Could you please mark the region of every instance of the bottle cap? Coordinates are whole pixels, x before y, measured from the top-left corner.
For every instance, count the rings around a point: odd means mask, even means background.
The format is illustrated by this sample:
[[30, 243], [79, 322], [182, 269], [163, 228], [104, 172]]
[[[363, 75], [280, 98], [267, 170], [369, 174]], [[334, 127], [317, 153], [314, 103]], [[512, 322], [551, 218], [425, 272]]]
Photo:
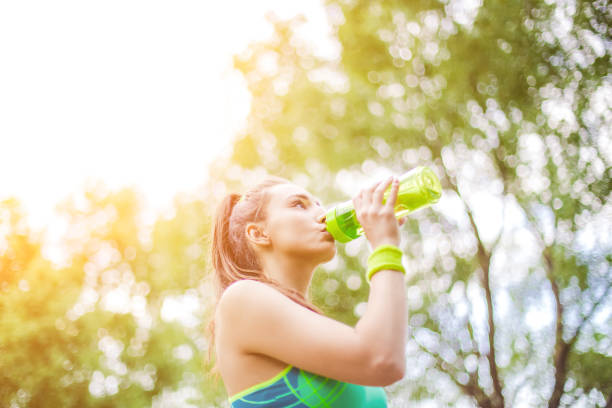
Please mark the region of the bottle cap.
[[335, 207], [332, 207], [326, 214], [326, 227], [328, 231], [334, 238], [336, 240], [342, 243], [350, 242], [353, 238], [345, 234], [341, 229], [337, 221]]

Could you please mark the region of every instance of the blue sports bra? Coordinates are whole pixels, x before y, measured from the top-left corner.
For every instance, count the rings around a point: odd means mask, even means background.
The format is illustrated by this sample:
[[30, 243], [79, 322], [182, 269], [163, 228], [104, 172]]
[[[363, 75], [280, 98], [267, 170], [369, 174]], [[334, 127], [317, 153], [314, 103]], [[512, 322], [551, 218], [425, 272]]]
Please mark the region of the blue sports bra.
[[285, 369], [274, 377], [233, 395], [229, 399], [232, 408], [365, 408], [387, 408], [387, 398], [383, 387], [376, 387], [357, 385], [334, 380], [305, 371], [289, 364]]

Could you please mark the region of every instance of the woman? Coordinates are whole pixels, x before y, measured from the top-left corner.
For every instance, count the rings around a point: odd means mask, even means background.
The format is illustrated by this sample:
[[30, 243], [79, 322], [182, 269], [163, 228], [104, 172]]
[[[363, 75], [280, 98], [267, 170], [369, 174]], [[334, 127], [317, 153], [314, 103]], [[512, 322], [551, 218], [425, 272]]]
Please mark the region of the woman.
[[[354, 328], [327, 317], [306, 299], [314, 270], [320, 264], [330, 261], [336, 254], [335, 241], [325, 228], [325, 211], [320, 202], [302, 188], [282, 178], [271, 177], [243, 195], [230, 194], [222, 202], [217, 213], [212, 246], [212, 256], [218, 293], [214, 319], [210, 324], [216, 355], [216, 365], [222, 377], [232, 408], [260, 407], [278, 407], [381, 408], [387, 406], [386, 394], [382, 388], [402, 379], [405, 369], [406, 308], [404, 276], [400, 268], [379, 270], [371, 278], [367, 310]], [[400, 245], [399, 224], [393, 210], [397, 198], [398, 180], [390, 178], [364, 189], [353, 200], [357, 216], [372, 249]], [[386, 204], [382, 204], [384, 191], [392, 183], [391, 192]]]

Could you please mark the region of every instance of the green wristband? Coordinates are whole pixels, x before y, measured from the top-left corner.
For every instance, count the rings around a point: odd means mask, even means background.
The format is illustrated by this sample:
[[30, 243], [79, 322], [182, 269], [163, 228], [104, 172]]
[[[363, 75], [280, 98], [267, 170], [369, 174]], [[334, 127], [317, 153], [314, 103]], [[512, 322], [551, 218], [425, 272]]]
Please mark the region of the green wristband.
[[368, 269], [366, 276], [367, 283], [371, 283], [371, 279], [374, 274], [381, 270], [387, 270], [387, 269], [399, 271], [405, 274], [405, 270], [402, 264], [402, 251], [396, 246], [388, 244], [384, 244], [377, 247], [369, 256], [367, 261]]

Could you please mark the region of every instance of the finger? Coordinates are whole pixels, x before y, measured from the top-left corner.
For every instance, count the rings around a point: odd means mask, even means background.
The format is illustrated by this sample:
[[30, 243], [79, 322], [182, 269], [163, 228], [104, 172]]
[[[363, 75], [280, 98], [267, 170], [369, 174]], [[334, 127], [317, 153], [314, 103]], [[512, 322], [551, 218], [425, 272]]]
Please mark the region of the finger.
[[373, 193], [373, 197], [372, 198], [374, 203], [382, 206], [382, 203], [385, 190], [386, 190], [393, 180], [393, 177], [390, 177], [385, 180], [382, 181], [376, 188]]
[[369, 207], [372, 203], [372, 195], [375, 190], [379, 184], [379, 182], [376, 182], [362, 189], [360, 194], [362, 198], [362, 204], [365, 208], [367, 206]]
[[352, 199], [353, 204], [354, 208], [359, 208], [361, 204], [362, 198], [362, 197], [361, 193], [360, 193]]
[[385, 205], [390, 208], [394, 209], [396, 202], [397, 197], [399, 188], [399, 180], [395, 178], [393, 178], [391, 189], [388, 196], [387, 197], [386, 203]]
[[403, 217], [399, 219], [399, 226], [401, 226], [405, 224], [407, 220], [406, 217]]

